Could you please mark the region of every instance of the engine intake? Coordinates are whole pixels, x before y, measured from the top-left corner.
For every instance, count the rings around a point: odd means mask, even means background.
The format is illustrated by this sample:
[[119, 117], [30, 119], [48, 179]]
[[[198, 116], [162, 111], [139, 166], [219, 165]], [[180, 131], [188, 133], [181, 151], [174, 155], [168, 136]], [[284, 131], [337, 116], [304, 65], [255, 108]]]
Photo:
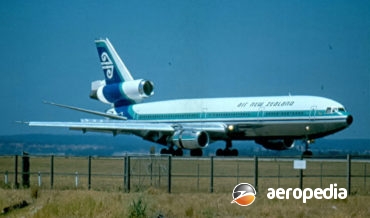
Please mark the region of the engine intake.
[[254, 141], [257, 142], [255, 143], [262, 145], [264, 148], [272, 150], [285, 150], [290, 149], [294, 147], [294, 140], [292, 139], [279, 139], [273, 140], [259, 139]]
[[209, 143], [209, 136], [207, 132], [201, 131], [185, 130], [182, 130], [175, 132], [173, 136], [172, 137], [172, 142], [177, 146], [180, 148], [190, 149], [194, 149], [203, 148], [207, 147]]
[[142, 96], [147, 97], [148, 97], [154, 94], [154, 85], [151, 81], [143, 80], [142, 80], [139, 85], [139, 92]]

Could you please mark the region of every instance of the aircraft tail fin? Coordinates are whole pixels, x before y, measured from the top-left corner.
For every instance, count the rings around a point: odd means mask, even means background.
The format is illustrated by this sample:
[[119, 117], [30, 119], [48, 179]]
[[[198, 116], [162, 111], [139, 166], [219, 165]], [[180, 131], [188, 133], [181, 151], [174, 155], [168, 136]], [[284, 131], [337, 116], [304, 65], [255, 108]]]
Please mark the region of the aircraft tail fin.
[[99, 56], [103, 72], [104, 72], [105, 80], [106, 84], [110, 84], [119, 83], [125, 81], [131, 81], [134, 79], [133, 78], [129, 71], [110, 42], [108, 38], [104, 38], [106, 39], [101, 39], [95, 40], [95, 42]]

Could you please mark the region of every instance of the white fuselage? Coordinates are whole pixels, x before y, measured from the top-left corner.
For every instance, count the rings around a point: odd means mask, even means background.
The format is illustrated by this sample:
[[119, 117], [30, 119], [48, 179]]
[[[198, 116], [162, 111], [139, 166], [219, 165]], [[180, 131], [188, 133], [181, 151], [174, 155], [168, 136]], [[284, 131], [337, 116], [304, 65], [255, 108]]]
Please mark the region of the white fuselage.
[[230, 137], [234, 139], [252, 139], [261, 137], [278, 138], [315, 138], [324, 136], [338, 131], [346, 127], [350, 124], [347, 119], [349, 115], [345, 110], [343, 106], [337, 102], [327, 98], [310, 96], [280, 96], [276, 97], [250, 97], [228, 98], [185, 99], [163, 101], [148, 103], [136, 104], [128, 107], [120, 108], [116, 108], [116, 112], [124, 114], [136, 122], [140, 121], [144, 122], [165, 123], [180, 123], [183, 125], [194, 125], [194, 123], [201, 123], [205, 124], [214, 123], [222, 123], [230, 131], [227, 136], [223, 135], [215, 136], [214, 139], [221, 139], [226, 137]]

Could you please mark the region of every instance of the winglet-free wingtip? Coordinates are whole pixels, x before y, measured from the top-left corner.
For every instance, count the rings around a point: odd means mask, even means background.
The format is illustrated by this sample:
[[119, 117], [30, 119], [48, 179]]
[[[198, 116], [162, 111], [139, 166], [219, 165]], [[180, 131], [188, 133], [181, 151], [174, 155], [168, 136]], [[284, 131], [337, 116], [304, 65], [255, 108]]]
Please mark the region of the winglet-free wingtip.
[[21, 124], [24, 125], [22, 124], [29, 125], [30, 122], [28, 121], [15, 121], [16, 122], [14, 123]]
[[55, 103], [53, 102], [48, 101], [44, 100], [43, 101], [44, 104], [55, 105]]

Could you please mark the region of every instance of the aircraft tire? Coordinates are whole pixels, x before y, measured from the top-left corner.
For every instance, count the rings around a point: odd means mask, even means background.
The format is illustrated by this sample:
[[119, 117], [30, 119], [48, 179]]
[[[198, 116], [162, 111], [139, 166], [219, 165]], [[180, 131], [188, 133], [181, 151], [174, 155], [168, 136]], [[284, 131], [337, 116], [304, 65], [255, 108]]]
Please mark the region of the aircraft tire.
[[181, 148], [177, 148], [179, 149], [176, 149], [173, 153], [174, 156], [183, 156], [183, 150]]
[[216, 154], [216, 156], [238, 156], [238, 150], [236, 149], [231, 149], [231, 150], [227, 148], [225, 149], [217, 149]]
[[232, 149], [231, 152], [230, 156], [238, 156], [238, 150], [236, 149]]
[[223, 149], [217, 149], [216, 154], [216, 156], [224, 156], [224, 152]]
[[303, 152], [303, 157], [310, 158], [311, 158], [313, 154], [311, 150], [307, 150]]
[[165, 148], [162, 148], [160, 152], [160, 154], [170, 154], [169, 150]]

